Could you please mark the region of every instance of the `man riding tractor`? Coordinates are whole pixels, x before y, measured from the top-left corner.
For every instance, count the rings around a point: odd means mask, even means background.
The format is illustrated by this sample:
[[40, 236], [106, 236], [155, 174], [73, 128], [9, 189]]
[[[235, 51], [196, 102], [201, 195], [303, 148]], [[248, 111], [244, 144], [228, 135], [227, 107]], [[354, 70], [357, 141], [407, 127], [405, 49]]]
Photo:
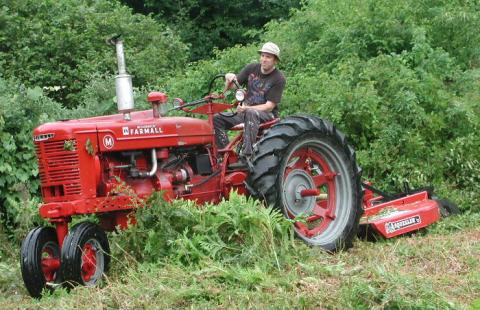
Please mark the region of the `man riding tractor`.
[[246, 168], [251, 156], [253, 153], [252, 146], [256, 140], [260, 124], [278, 117], [278, 109], [286, 82], [284, 75], [276, 66], [280, 59], [280, 50], [278, 46], [271, 42], [266, 42], [259, 51], [260, 57], [260, 63], [252, 63], [245, 66], [238, 75], [231, 73], [225, 74], [225, 91], [233, 86], [233, 84], [247, 85], [247, 91], [245, 99], [237, 108], [237, 112], [230, 115], [224, 113], [215, 115], [214, 120], [214, 126], [216, 142], [219, 149], [223, 149], [228, 145], [229, 141], [225, 131], [241, 123], [244, 123], [244, 132], [243, 145], [240, 155], [239, 161], [229, 166], [232, 169], [237, 169]]

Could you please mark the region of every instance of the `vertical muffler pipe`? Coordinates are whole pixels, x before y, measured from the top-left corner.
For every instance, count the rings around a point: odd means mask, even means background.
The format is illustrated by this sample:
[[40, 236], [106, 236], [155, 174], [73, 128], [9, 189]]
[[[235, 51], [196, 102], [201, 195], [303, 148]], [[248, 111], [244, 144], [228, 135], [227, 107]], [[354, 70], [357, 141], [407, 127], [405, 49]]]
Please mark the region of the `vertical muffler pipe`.
[[115, 45], [116, 49], [117, 60], [118, 66], [118, 74], [115, 79], [116, 93], [118, 111], [124, 114], [124, 120], [131, 120], [130, 112], [134, 109], [134, 104], [133, 93], [132, 80], [131, 76], [127, 73], [126, 69], [124, 52], [123, 47], [123, 41], [121, 40], [119, 35], [110, 38], [107, 42], [110, 44]]

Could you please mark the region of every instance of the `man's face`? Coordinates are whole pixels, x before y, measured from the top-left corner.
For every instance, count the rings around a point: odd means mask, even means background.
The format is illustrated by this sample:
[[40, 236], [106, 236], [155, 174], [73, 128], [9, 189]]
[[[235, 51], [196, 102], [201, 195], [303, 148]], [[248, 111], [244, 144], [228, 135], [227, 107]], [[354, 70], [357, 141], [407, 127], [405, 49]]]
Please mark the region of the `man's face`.
[[260, 55], [260, 60], [262, 71], [267, 72], [271, 71], [275, 65], [277, 61], [276, 58], [276, 56], [272, 54], [262, 52]]

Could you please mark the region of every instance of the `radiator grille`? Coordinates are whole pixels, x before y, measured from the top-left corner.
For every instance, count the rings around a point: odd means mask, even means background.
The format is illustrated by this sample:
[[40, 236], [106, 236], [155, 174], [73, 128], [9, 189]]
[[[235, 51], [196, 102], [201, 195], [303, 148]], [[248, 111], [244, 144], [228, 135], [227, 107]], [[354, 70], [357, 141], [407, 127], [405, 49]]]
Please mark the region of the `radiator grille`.
[[79, 160], [77, 149], [77, 144], [76, 140], [52, 141], [39, 142], [35, 144], [39, 167], [40, 177], [43, 193], [45, 198], [52, 197], [76, 195], [81, 195], [81, 190]]

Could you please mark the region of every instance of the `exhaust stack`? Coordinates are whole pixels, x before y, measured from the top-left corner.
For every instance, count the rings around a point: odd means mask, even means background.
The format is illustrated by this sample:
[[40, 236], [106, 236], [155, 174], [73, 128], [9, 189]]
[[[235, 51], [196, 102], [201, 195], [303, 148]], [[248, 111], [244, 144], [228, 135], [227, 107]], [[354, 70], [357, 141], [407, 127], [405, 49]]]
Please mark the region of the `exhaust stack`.
[[115, 45], [116, 49], [117, 60], [118, 66], [118, 74], [115, 78], [116, 94], [118, 111], [124, 114], [124, 120], [131, 120], [130, 112], [134, 109], [134, 104], [133, 93], [132, 80], [131, 76], [127, 73], [126, 69], [124, 52], [123, 47], [123, 42], [118, 35], [108, 40], [108, 43]]

